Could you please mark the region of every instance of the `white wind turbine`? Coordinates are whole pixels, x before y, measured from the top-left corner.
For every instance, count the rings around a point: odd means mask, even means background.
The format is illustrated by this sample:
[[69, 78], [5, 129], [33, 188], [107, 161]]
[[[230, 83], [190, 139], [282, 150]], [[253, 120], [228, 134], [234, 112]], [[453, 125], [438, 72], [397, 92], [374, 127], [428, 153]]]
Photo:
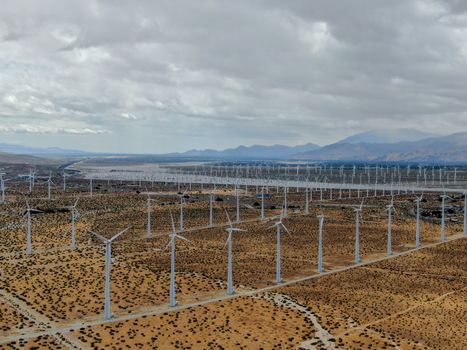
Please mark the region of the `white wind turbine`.
[[34, 186], [35, 180], [35, 171], [31, 170], [30, 171], [30, 172], [28, 176], [29, 180], [29, 192], [31, 193]]
[[228, 221], [229, 226], [226, 229], [228, 236], [224, 246], [228, 246], [228, 260], [227, 283], [227, 294], [230, 295], [234, 294], [233, 284], [232, 261], [232, 244], [233, 232], [246, 232], [246, 230], [241, 229], [233, 227], [229, 216], [227, 210], [225, 210], [225, 211]]
[[49, 176], [46, 182], [48, 187], [48, 200], [52, 199], [51, 198], [51, 188], [52, 184], [54, 184], [52, 180], [52, 171], [51, 173], [50, 171]]
[[26, 208], [26, 213], [23, 215], [27, 217], [27, 245], [26, 252], [29, 256], [32, 252], [32, 239], [31, 234], [32, 224], [31, 226], [32, 213], [42, 213], [44, 212], [37, 209], [32, 209], [29, 204], [29, 202], [26, 198], [27, 210]]
[[66, 182], [66, 178], [72, 176], [68, 174], [64, 171], [62, 175], [63, 179], [63, 191], [66, 192], [66, 187], [67, 183]]
[[176, 300], [175, 281], [175, 239], [181, 239], [191, 243], [188, 239], [176, 233], [175, 226], [173, 218], [172, 213], [170, 212], [172, 228], [172, 233], [170, 236], [170, 241], [165, 248], [166, 250], [170, 245], [171, 249], [171, 263], [170, 286], [170, 307], [174, 307], [178, 304]]
[[359, 228], [361, 216], [361, 213], [363, 205], [363, 201], [362, 201], [360, 206], [354, 209], [356, 216], [356, 226], [355, 245], [355, 263], [357, 264], [361, 262], [360, 251], [360, 233]]
[[322, 213], [316, 217], [319, 219], [319, 233], [318, 252], [318, 272], [321, 273], [324, 271], [323, 264], [323, 236], [324, 220], [324, 216]]
[[113, 238], [108, 239], [97, 233], [92, 231], [90, 232], [98, 238], [105, 243], [105, 279], [104, 302], [104, 309], [105, 317], [107, 320], [111, 318], [111, 314], [110, 303], [111, 303], [110, 296], [110, 280], [111, 258], [111, 246], [112, 242], [116, 240], [120, 236], [127, 231], [131, 227], [129, 227], [122, 231], [121, 231], [112, 237]]
[[394, 205], [393, 203], [394, 198], [392, 196], [391, 201], [391, 203], [390, 204], [386, 206], [388, 213], [388, 228], [387, 247], [387, 255], [391, 255], [393, 254], [392, 247], [392, 210], [394, 209]]
[[29, 172], [29, 174], [25, 174], [19, 175], [20, 178], [24, 178], [28, 179], [29, 183], [29, 193], [31, 193], [34, 186], [35, 178], [35, 171], [33, 171], [32, 168]]
[[415, 202], [416, 200], [416, 240], [415, 244], [417, 248], [420, 247], [421, 243], [420, 238], [420, 208], [421, 202], [423, 198], [423, 193], [420, 197], [416, 197]]
[[76, 220], [79, 216], [79, 214], [77, 210], [77, 205], [79, 200], [79, 196], [75, 201], [74, 205], [66, 207], [66, 208], [70, 210], [71, 214], [71, 222], [72, 226], [71, 235], [71, 249], [74, 250], [76, 249], [75, 228], [75, 222]]
[[276, 283], [282, 283], [283, 281], [281, 277], [281, 239], [280, 241], [281, 235], [281, 228], [283, 228], [284, 229], [286, 233], [290, 235], [289, 231], [283, 223], [282, 221], [283, 217], [283, 212], [281, 212], [280, 216], [279, 221], [276, 222], [271, 226], [268, 228], [276, 228], [276, 242], [277, 246], [276, 251]]

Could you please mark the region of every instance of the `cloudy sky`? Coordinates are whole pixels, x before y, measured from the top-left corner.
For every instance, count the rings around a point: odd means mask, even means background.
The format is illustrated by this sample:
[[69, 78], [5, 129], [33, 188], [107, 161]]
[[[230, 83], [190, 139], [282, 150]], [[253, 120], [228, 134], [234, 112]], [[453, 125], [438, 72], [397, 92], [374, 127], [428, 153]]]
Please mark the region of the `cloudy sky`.
[[467, 130], [467, 0], [286, 0], [185, 0], [106, 1], [88, 0], [2, 0], [0, 14], [0, 142], [104, 151], [158, 153], [196, 148], [224, 148], [240, 145], [283, 143], [293, 145], [309, 142], [327, 144], [354, 133], [371, 129], [403, 127], [441, 134]]

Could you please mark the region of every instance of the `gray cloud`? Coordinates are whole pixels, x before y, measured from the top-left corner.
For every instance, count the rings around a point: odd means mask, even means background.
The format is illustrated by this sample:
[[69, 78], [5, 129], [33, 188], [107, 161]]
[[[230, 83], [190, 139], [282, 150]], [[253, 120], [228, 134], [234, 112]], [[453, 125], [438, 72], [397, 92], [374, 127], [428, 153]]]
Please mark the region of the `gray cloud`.
[[414, 127], [437, 133], [448, 133], [467, 129], [467, 8], [465, 1], [401, 0], [237, 1], [72, 1], [48, 0], [42, 1], [8, 0], [3, 2], [0, 14], [0, 99], [1, 137], [6, 140], [52, 146], [54, 142], [64, 146], [113, 151], [164, 152], [194, 148], [221, 148], [245, 144], [299, 143], [310, 142], [326, 144], [353, 133], [373, 128]]

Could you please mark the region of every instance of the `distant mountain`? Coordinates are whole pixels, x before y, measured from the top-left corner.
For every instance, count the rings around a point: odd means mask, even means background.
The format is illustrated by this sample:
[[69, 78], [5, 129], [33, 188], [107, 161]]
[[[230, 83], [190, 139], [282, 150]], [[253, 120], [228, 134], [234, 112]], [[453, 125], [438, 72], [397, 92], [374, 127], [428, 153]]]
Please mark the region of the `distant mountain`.
[[248, 147], [246, 146], [241, 146], [221, 151], [206, 149], [208, 150], [191, 150], [183, 153], [171, 154], [172, 155], [184, 157], [194, 157], [217, 158], [240, 159], [279, 159], [288, 158], [296, 154], [313, 151], [319, 149], [320, 146], [310, 143], [294, 147], [281, 145], [266, 146], [256, 145]]
[[2, 152], [0, 152], [0, 164], [17, 164], [40, 165], [44, 165], [55, 164], [56, 162], [55, 160], [51, 159], [42, 158], [34, 156], [18, 154], [14, 154]]
[[413, 142], [383, 143], [360, 143], [356, 144], [340, 142], [323, 147], [321, 149], [300, 154], [294, 156], [295, 159], [310, 160], [377, 161], [398, 161], [443, 162], [467, 162], [467, 132], [440, 137], [433, 137]]
[[342, 140], [336, 143], [358, 144], [359, 143], [388, 143], [409, 142], [413, 142], [428, 138], [434, 137], [438, 137], [439, 135], [432, 134], [419, 131], [412, 129], [392, 129], [390, 130], [373, 130], [353, 135]]
[[27, 146], [11, 144], [0, 143], [0, 152], [3, 152], [13, 154], [24, 154], [36, 156], [58, 157], [69, 156], [89, 156], [95, 153], [76, 150], [71, 150], [59, 148], [58, 147], [44, 148], [31, 147]]

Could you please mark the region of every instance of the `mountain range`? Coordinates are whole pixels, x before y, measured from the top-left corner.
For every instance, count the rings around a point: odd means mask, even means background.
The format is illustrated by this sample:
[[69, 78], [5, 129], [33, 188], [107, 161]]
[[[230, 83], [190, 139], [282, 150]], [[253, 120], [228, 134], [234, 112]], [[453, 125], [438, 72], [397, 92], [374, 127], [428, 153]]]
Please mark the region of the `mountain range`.
[[255, 158], [270, 159], [279, 159], [288, 158], [298, 154], [319, 150], [321, 147], [315, 144], [309, 143], [304, 145], [296, 146], [275, 145], [269, 146], [255, 145], [247, 147], [248, 146], [240, 146], [236, 148], [232, 148], [221, 151], [213, 150], [192, 150], [185, 152], [172, 154], [173, 156], [194, 157], [212, 158], [249, 159]]
[[70, 157], [74, 156], [78, 157], [94, 155], [97, 153], [83, 151], [79, 150], [75, 150], [65, 149], [57, 147], [43, 148], [33, 147], [21, 145], [13, 144], [0, 143], [0, 152], [8, 153], [13, 154], [22, 154], [36, 156], [55, 157], [61, 157], [65, 156]]
[[393, 143], [354, 143], [340, 142], [325, 146], [317, 150], [296, 155], [292, 158], [301, 160], [334, 161], [393, 161], [416, 162], [467, 162], [467, 132], [438, 137], [432, 137], [410, 142], [406, 141]]
[[402, 128], [401, 129], [385, 130], [373, 130], [360, 133], [345, 138], [337, 143], [348, 143], [352, 144], [365, 143], [395, 143], [409, 141], [418, 141], [427, 138], [441, 136], [436, 134], [428, 133], [412, 129]]
[[[221, 150], [208, 149], [204, 150], [190, 150], [185, 152], [153, 155], [157, 158], [200, 159], [255, 160], [286, 160], [329, 161], [383, 161], [430, 162], [467, 162], [467, 132], [458, 133], [445, 136], [439, 136], [410, 129], [396, 129], [394, 130], [374, 130], [353, 135], [337, 142], [322, 147], [312, 143], [296, 146], [275, 145], [269, 146], [260, 145], [248, 146], [242, 146]], [[95, 157], [112, 154], [96, 153], [58, 148], [37, 148], [19, 145], [0, 144], [0, 152], [5, 152], [0, 155], [0, 160], [12, 160], [5, 154], [24, 154], [37, 157]], [[129, 154], [113, 154], [115, 156], [125, 156], [131, 158], [137, 156]]]

